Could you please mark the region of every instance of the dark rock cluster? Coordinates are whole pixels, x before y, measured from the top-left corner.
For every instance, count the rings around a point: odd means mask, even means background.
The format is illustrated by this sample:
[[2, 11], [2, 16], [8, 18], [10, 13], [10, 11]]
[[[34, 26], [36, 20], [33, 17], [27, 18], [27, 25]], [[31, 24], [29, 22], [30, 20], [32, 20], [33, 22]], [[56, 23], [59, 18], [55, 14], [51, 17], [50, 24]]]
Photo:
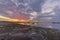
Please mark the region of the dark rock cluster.
[[[60, 40], [60, 31], [56, 29], [45, 28], [32, 26], [27, 25], [23, 25], [15, 23], [7, 22], [3, 22], [2, 26], [1, 24], [0, 27], [1, 25], [0, 30], [0, 40]], [[0, 23], [1, 23], [1, 22], [0, 21]], [[4, 23], [5, 23], [5, 24], [4, 25]]]

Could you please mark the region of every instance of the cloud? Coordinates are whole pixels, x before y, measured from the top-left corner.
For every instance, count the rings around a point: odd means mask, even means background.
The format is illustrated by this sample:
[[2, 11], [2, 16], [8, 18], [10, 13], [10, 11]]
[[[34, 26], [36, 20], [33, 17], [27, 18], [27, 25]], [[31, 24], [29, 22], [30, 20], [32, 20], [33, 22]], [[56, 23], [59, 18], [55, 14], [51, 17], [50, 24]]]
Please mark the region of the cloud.
[[[42, 11], [41, 12], [43, 15], [47, 16], [47, 17], [50, 16], [49, 20], [50, 19], [50, 21], [47, 21], [47, 22], [53, 22], [53, 21], [57, 21], [60, 22], [59, 20], [60, 20], [59, 16], [60, 17], [60, 0], [47, 0], [47, 1], [45, 1], [44, 5], [42, 6]], [[58, 24], [54, 25], [54, 24], [50, 24], [48, 26], [54, 27], [52, 27], [57, 29], [60, 25], [57, 25]], [[45, 19], [48, 20], [48, 18]], [[43, 18], [45, 20], [44, 18], [46, 17]], [[46, 24], [47, 25], [47, 24]], [[58, 27], [57, 26], [58, 26]]]
[[37, 12], [33, 12], [31, 13], [30, 14], [30, 19], [28, 20], [35, 20], [33, 19], [37, 17]]
[[44, 1], [45, 0], [32, 0], [34, 1], [30, 3], [32, 4], [30, 4], [33, 10], [37, 12], [40, 12], [41, 10], [41, 6], [43, 5]]
[[[19, 19], [20, 18], [21, 19], [21, 18], [28, 19], [28, 20], [38, 20], [38, 21], [43, 21], [44, 22], [45, 21], [45, 22], [53, 21], [56, 20], [57, 21], [58, 20], [59, 21], [60, 18], [59, 17], [60, 17], [60, 0], [0, 0], [0, 15], [5, 16], [10, 18], [16, 18], [16, 19]], [[45, 24], [45, 27], [47, 24]], [[48, 26], [51, 26], [51, 25], [48, 25]], [[57, 8], [56, 6], [58, 6]], [[43, 26], [43, 24], [41, 24]], [[22, 17], [20, 18], [20, 17]], [[53, 19], [55, 19], [53, 20]]]

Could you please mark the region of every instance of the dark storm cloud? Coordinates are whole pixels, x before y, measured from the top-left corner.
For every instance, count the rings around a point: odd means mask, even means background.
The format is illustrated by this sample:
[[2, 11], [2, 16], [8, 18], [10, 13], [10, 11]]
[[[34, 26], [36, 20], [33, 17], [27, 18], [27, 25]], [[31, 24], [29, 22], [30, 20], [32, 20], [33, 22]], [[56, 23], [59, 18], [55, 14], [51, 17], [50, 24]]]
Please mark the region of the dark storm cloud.
[[17, 2], [24, 3], [24, 0], [17, 0], [19, 1]]
[[[19, 2], [20, 3], [27, 3], [29, 5], [29, 9], [28, 7], [27, 11], [33, 11], [31, 10], [38, 12], [42, 11], [41, 10], [41, 6], [44, 4], [44, 0], [18, 0]], [[17, 7], [21, 6], [20, 4], [19, 6]], [[27, 7], [26, 6], [26, 8], [27, 8]]]
[[[0, 10], [1, 12], [0, 12], [0, 15], [7, 16], [7, 17], [13, 18], [13, 16], [15, 17], [17, 13], [17, 17], [19, 14], [20, 16], [22, 15], [25, 16], [26, 18], [29, 18], [30, 14], [29, 14], [29, 10], [30, 12], [36, 11], [36, 12], [40, 12], [41, 11], [41, 7], [43, 5], [44, 2], [44, 0], [17, 0], [17, 1], [15, 0], [14, 1], [11, 1], [11, 0], [0, 0]], [[8, 13], [8, 11], [14, 12], [12, 14]], [[26, 2], [28, 5], [25, 5]], [[17, 3], [17, 5], [15, 5]], [[25, 13], [27, 13], [26, 15]], [[20, 4], [20, 3], [22, 3]], [[17, 6], [18, 5], [18, 7]], [[26, 9], [28, 9], [26, 10]], [[7, 10], [9, 10], [7, 11]], [[32, 10], [34, 10], [32, 11]], [[12, 15], [14, 15], [12, 16]], [[19, 4], [19, 5], [18, 5]], [[28, 8], [29, 7], [29, 8]]]
[[41, 11], [41, 7], [44, 3], [44, 0], [33, 0], [35, 1], [30, 4], [33, 10], [37, 12], [40, 12]]

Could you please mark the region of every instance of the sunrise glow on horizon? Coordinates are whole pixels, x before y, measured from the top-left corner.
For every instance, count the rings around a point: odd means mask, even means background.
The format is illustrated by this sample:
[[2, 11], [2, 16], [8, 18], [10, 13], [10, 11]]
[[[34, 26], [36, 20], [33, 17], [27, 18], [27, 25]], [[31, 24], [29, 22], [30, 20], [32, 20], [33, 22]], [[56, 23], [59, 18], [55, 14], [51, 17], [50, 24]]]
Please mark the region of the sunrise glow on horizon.
[[16, 22], [28, 22], [28, 20], [20, 19], [22, 20], [18, 19], [14, 19], [2, 16], [0, 16], [0, 21], [5, 21]]
[[[56, 1], [58, 0], [0, 0], [0, 21], [6, 21], [19, 22], [28, 22], [35, 21], [35, 20], [39, 22], [54, 22], [52, 21], [60, 22], [60, 0]], [[56, 24], [56, 25], [48, 23], [40, 23], [35, 26], [47, 27], [50, 28], [48, 27], [52, 28], [55, 28], [60, 29], [60, 24]], [[51, 6], [51, 4], [52, 4], [52, 5]], [[58, 27], [57, 28], [57, 26], [58, 26]]]

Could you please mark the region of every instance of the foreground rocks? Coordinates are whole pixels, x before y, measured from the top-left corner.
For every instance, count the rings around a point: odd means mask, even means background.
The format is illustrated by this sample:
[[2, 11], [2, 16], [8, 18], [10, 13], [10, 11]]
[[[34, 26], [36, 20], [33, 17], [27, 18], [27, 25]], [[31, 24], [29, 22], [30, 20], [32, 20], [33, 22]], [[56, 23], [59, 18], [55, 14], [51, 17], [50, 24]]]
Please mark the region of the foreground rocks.
[[[1, 25], [1, 27], [0, 27], [0, 40], [60, 40], [60, 31], [56, 29], [42, 28], [43, 27], [27, 26], [27, 25], [21, 25], [16, 23], [10, 23], [10, 22], [7, 22], [7, 23], [3, 22], [3, 25]], [[5, 23], [5, 24], [4, 24]]]

